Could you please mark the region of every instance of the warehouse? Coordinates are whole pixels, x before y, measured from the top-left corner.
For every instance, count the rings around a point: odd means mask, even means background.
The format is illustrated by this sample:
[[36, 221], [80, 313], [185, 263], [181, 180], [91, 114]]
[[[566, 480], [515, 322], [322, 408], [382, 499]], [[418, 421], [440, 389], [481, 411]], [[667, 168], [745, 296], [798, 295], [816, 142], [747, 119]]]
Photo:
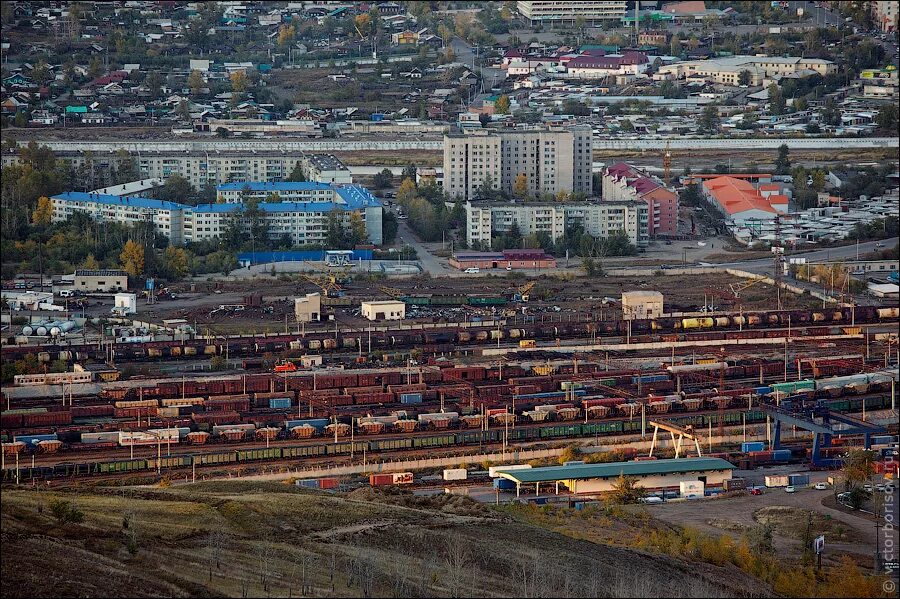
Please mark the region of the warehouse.
[[401, 320], [405, 318], [405, 303], [400, 301], [392, 300], [386, 300], [382, 301], [377, 301], [361, 302], [361, 313], [362, 317], [372, 321], [389, 320]]
[[725, 480], [730, 480], [734, 466], [725, 460], [717, 458], [683, 458], [596, 464], [574, 464], [563, 466], [536, 468], [521, 470], [497, 471], [498, 476], [516, 483], [517, 497], [523, 485], [534, 484], [535, 494], [539, 495], [542, 485], [558, 494], [561, 484], [573, 494], [605, 493], [613, 490], [618, 478], [622, 475], [637, 478], [637, 486], [647, 489], [679, 488], [682, 481], [703, 481], [707, 487], [721, 487]]

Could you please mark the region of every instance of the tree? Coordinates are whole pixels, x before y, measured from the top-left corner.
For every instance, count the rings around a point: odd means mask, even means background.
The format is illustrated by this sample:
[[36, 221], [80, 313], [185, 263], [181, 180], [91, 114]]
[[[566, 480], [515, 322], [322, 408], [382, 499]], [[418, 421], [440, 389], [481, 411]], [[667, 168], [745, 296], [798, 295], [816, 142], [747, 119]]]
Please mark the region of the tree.
[[833, 126], [839, 125], [841, 121], [841, 114], [834, 102], [833, 98], [828, 98], [822, 111], [822, 119], [825, 124]]
[[372, 29], [372, 17], [368, 14], [359, 14], [354, 19], [354, 24], [359, 33], [366, 38], [369, 35]]
[[180, 279], [190, 271], [190, 256], [186, 249], [168, 246], [163, 254], [163, 262], [164, 268], [170, 277], [174, 279]]
[[145, 84], [147, 87], [149, 92], [153, 98], [159, 97], [162, 93], [162, 87], [165, 82], [165, 78], [157, 71], [153, 71], [146, 77]]
[[21, 128], [27, 127], [29, 120], [29, 116], [25, 110], [18, 110], [15, 115], [13, 122], [14, 126]]
[[898, 109], [897, 104], [893, 102], [889, 102], [880, 109], [876, 117], [876, 122], [879, 128], [887, 132], [895, 134], [898, 126]]
[[778, 154], [775, 161], [775, 168], [776, 174], [784, 175], [789, 173], [791, 164], [789, 157], [789, 149], [786, 144], [782, 144], [778, 150]]
[[82, 264], [82, 268], [88, 270], [96, 270], [100, 268], [100, 266], [93, 253], [89, 253], [85, 259]]
[[187, 79], [187, 84], [191, 90], [191, 93], [196, 96], [200, 94], [205, 85], [205, 82], [202, 74], [199, 70], [193, 69]]
[[383, 241], [386, 245], [394, 242], [399, 227], [399, 223], [393, 212], [384, 211], [382, 219], [382, 229]]
[[123, 268], [130, 276], [137, 277], [143, 274], [145, 258], [145, 251], [143, 246], [130, 239], [126, 243], [119, 257]]
[[743, 70], [739, 72], [738, 79], [738, 84], [741, 86], [749, 86], [752, 80], [752, 73], [748, 70]]
[[156, 199], [175, 202], [182, 203], [193, 194], [194, 190], [191, 184], [187, 179], [180, 175], [175, 174], [168, 177], [163, 185], [153, 191]]
[[296, 32], [294, 25], [282, 25], [279, 30], [277, 41], [278, 45], [283, 46], [287, 45], [294, 39]]
[[515, 179], [512, 187], [513, 195], [519, 198], [525, 197], [528, 193], [528, 177], [526, 173], [519, 173]]
[[40, 85], [43, 86], [53, 79], [53, 75], [50, 70], [46, 62], [42, 59], [33, 67], [31, 74], [31, 78]]
[[353, 212], [350, 217], [350, 241], [354, 246], [368, 242], [368, 234], [365, 221], [360, 214]]
[[233, 72], [230, 76], [231, 87], [233, 92], [240, 95], [247, 91], [250, 84], [249, 79], [245, 71], [241, 70], [238, 70]]
[[414, 180], [405, 177], [401, 183], [397, 193], [397, 201], [402, 204], [407, 204], [416, 196], [417, 190]]
[[775, 115], [781, 115], [785, 113], [786, 102], [782, 92], [778, 85], [773, 83], [768, 86], [768, 101], [770, 114]]
[[50, 224], [53, 214], [53, 207], [52, 202], [47, 196], [43, 196], [38, 199], [36, 207], [32, 214], [32, 224], [40, 226], [46, 226]]
[[405, 179], [409, 179], [415, 182], [416, 180], [418, 170], [416, 164], [408, 164], [403, 170], [401, 176], [401, 180]]
[[510, 106], [510, 101], [507, 95], [502, 95], [496, 100], [494, 108], [496, 114], [504, 115], [509, 114]]
[[675, 56], [680, 56], [682, 52], [681, 42], [681, 38], [677, 34], [672, 36], [670, 43], [670, 55]]
[[701, 134], [713, 134], [717, 132], [719, 127], [719, 119], [717, 106], [713, 104], [707, 104], [702, 111], [698, 124], [698, 129]]
[[297, 161], [288, 178], [288, 182], [303, 182], [308, 181], [302, 165], [300, 161]]
[[626, 504], [637, 503], [645, 494], [644, 490], [637, 486], [637, 479], [634, 477], [627, 477], [621, 473], [613, 487], [613, 489], [609, 494], [609, 498], [611, 502], [619, 504]]
[[190, 121], [190, 108], [187, 100], [182, 99], [177, 106], [176, 113], [182, 121]]
[[393, 175], [390, 169], [385, 168], [373, 177], [373, 184], [376, 189], [383, 189], [390, 186], [393, 181]]
[[823, 190], [825, 186], [827, 178], [826, 172], [822, 169], [814, 169], [811, 174], [812, 178], [812, 187], [817, 193]]
[[93, 78], [98, 78], [103, 71], [103, 65], [98, 56], [94, 55], [89, 62], [87, 73], [88, 77]]

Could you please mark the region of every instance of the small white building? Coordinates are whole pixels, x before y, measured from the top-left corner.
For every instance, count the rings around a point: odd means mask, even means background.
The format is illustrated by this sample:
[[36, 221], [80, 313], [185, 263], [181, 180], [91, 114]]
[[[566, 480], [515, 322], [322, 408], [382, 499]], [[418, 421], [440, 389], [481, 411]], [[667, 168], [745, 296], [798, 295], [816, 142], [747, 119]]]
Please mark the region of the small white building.
[[295, 298], [294, 303], [295, 317], [297, 322], [317, 322], [321, 320], [321, 293], [310, 293], [303, 297]]
[[622, 307], [624, 320], [646, 319], [653, 319], [662, 316], [664, 297], [662, 293], [655, 291], [629, 291], [622, 293]]
[[401, 320], [405, 318], [405, 303], [395, 300], [385, 300], [381, 301], [361, 302], [361, 316], [371, 321], [388, 320]]
[[122, 314], [133, 314], [137, 312], [137, 303], [136, 294], [132, 293], [117, 293], [114, 297], [114, 305], [113, 310]]

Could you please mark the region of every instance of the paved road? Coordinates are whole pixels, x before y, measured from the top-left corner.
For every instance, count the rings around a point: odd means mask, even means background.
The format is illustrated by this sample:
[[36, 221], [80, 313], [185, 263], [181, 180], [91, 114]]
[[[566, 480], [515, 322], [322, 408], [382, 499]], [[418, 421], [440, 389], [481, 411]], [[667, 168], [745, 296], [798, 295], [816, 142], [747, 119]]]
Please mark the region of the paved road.
[[[838, 260], [854, 260], [859, 256], [877, 249], [876, 244], [880, 243], [887, 247], [892, 247], [898, 243], [898, 237], [877, 241], [873, 241], [832, 248], [817, 250], [791, 255], [790, 257], [804, 257], [810, 262], [816, 262]], [[755, 259], [757, 260], [738, 261], [723, 263], [718, 263], [714, 266], [727, 267], [739, 267], [750, 272], [761, 273], [772, 272], [775, 262], [771, 259]]]

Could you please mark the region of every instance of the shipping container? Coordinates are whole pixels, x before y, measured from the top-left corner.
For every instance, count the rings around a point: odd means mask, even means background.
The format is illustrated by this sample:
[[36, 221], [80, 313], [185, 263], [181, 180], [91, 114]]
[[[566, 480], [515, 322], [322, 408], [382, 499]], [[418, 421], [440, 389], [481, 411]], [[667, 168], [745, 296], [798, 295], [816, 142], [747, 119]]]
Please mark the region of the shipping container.
[[447, 469], [443, 470], [443, 480], [447, 481], [466, 480], [468, 475], [467, 469], [463, 468], [458, 468], [456, 469]]
[[723, 485], [726, 491], [731, 491], [746, 489], [747, 485], [746, 479], [742, 478], [733, 478], [724, 481]]
[[741, 446], [741, 453], [761, 452], [765, 451], [765, 442], [744, 442]]
[[788, 477], [790, 486], [799, 487], [805, 487], [809, 486], [810, 482], [810, 478], [808, 474], [790, 474]]
[[765, 486], [771, 488], [780, 487], [784, 487], [789, 485], [789, 479], [787, 475], [780, 475], [776, 476], [765, 476]]

